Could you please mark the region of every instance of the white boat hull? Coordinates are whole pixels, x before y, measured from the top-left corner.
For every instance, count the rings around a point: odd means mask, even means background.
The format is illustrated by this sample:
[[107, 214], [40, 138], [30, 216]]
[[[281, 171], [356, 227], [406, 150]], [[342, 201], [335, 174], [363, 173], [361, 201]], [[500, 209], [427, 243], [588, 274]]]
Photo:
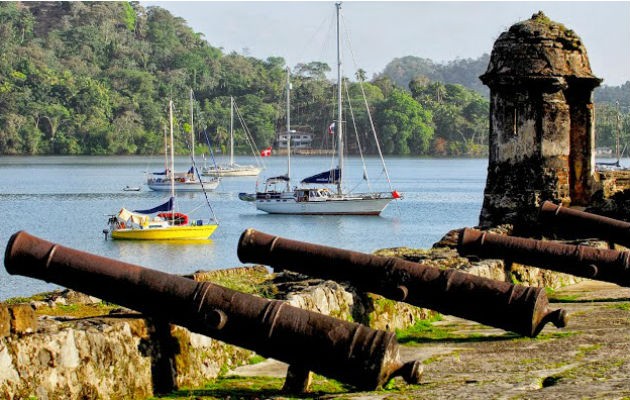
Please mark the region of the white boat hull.
[[261, 168], [251, 166], [253, 167], [241, 166], [243, 167], [237, 167], [231, 168], [229, 167], [216, 169], [214, 168], [208, 168], [203, 170], [202, 175], [207, 176], [224, 177], [247, 176], [257, 176], [261, 172]]
[[379, 215], [394, 198], [350, 198], [331, 199], [327, 199], [323, 201], [315, 201], [299, 202], [293, 199], [279, 198], [281, 199], [255, 199], [256, 209], [272, 214], [292, 214], [315, 215]]
[[[176, 192], [200, 192], [204, 190], [212, 190], [216, 189], [219, 184], [219, 181], [211, 181], [205, 182], [204, 180], [203, 185], [199, 182], [175, 182], [174, 188]], [[162, 192], [170, 192], [171, 186], [169, 182], [148, 182], [147, 185], [151, 190]]]

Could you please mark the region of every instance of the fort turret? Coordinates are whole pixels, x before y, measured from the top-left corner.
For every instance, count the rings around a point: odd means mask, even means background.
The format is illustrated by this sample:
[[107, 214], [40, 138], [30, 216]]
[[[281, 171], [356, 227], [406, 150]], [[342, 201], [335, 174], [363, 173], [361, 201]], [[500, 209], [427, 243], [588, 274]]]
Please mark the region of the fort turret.
[[552, 21], [540, 11], [528, 20], [516, 23], [498, 37], [494, 45], [487, 70], [480, 78], [490, 89], [490, 119], [488, 172], [480, 221], [480, 226], [492, 226], [504, 223], [528, 223], [535, 220], [540, 206], [544, 200], [571, 205], [586, 205], [599, 187], [595, 177], [593, 90], [602, 82], [592, 72], [585, 48], [580, 38], [574, 32], [563, 25]]

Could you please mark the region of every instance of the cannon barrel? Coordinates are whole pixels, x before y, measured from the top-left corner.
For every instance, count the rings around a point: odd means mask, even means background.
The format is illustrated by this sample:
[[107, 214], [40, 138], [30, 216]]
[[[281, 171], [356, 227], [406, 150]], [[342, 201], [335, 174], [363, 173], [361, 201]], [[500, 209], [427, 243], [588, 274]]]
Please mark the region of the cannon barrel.
[[542, 223], [546, 226], [556, 226], [566, 232], [590, 237], [603, 239], [609, 242], [621, 244], [626, 247], [630, 247], [630, 223], [623, 221], [599, 215], [573, 209], [564, 207], [548, 201], [544, 201], [540, 209], [539, 216]]
[[630, 253], [578, 245], [571, 245], [520, 237], [513, 237], [494, 234], [466, 228], [460, 235], [458, 246], [458, 250], [461, 255], [468, 256], [473, 255], [483, 258], [497, 258], [561, 272], [583, 277], [615, 283], [624, 286], [630, 286]]
[[548, 321], [559, 327], [565, 327], [567, 318], [564, 310], [549, 311], [547, 298], [544, 289], [517, 285], [485, 278], [452, 269], [443, 270], [391, 257], [384, 257], [281, 238], [248, 228], [241, 236], [238, 246], [238, 256], [241, 261], [266, 264], [277, 270], [285, 269], [321, 278], [345, 281], [362, 290], [379, 294], [394, 300], [479, 322], [491, 326], [533, 337], [539, 333]]
[[418, 383], [422, 369], [419, 360], [403, 364], [399, 358], [399, 347], [394, 334], [291, 306], [282, 301], [273, 301], [242, 293], [207, 282], [199, 282], [186, 278], [110, 259], [54, 244], [21, 231], [12, 236], [6, 248], [5, 267], [10, 274], [18, 274], [51, 282], [109, 301], [182, 326], [188, 329], [287, 363], [297, 371], [311, 371], [363, 389], [371, 390], [381, 386], [394, 376], [401, 376], [410, 383]]

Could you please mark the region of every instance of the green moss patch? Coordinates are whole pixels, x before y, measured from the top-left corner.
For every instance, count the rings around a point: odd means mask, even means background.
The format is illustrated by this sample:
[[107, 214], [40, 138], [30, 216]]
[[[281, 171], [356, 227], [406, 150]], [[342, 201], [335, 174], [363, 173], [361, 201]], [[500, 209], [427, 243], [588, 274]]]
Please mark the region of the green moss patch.
[[99, 302], [101, 303], [89, 304], [62, 304], [51, 306], [47, 306], [39, 307], [36, 311], [36, 315], [58, 316], [62, 316], [76, 318], [84, 318], [108, 315], [113, 310], [121, 307], [105, 302]]
[[622, 303], [612, 304], [608, 306], [609, 308], [622, 310], [625, 311], [630, 311], [630, 302], [624, 302]]
[[282, 387], [284, 383], [284, 378], [262, 377], [244, 377], [232, 376], [218, 379], [210, 383], [199, 389], [182, 389], [174, 392], [167, 395], [155, 397], [161, 399], [202, 399], [206, 400], [231, 399], [311, 399], [320, 398], [322, 395], [348, 392], [350, 389], [335, 380], [327, 379], [318, 375], [314, 375], [310, 393], [300, 394], [289, 394], [282, 392]]
[[204, 282], [210, 282], [239, 292], [258, 295], [267, 298], [273, 298], [278, 291], [272, 283], [273, 275], [268, 272], [263, 266], [257, 266], [255, 267], [247, 267], [213, 271], [199, 272], [194, 274], [193, 279]]
[[460, 327], [456, 325], [440, 326], [433, 325], [437, 321], [443, 319], [439, 314], [434, 317], [426, 320], [419, 321], [410, 328], [396, 331], [398, 343], [410, 345], [434, 342], [438, 341], [443, 342], [474, 342], [487, 341], [506, 340], [519, 337], [518, 335], [509, 332], [499, 335], [483, 335], [476, 333], [464, 334], [455, 331]]

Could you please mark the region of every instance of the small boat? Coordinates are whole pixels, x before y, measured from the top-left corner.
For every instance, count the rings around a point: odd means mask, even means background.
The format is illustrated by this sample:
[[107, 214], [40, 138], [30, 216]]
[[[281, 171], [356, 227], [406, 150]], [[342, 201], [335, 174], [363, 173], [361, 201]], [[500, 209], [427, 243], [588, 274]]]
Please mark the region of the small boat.
[[142, 189], [138, 186], [131, 186], [127, 185], [121, 190], [126, 191], [139, 191]]
[[[256, 176], [262, 171], [262, 161], [257, 160], [259, 165], [240, 165], [234, 162], [234, 131], [233, 127], [234, 123], [234, 117], [235, 103], [233, 97], [230, 97], [230, 147], [230, 155], [228, 163], [211, 166], [202, 168], [202, 175], [206, 176], [225, 177], [248, 176]], [[243, 123], [243, 119], [239, 118], [253, 150], [255, 146], [254, 142], [247, 128]], [[259, 156], [254, 150], [254, 157], [259, 157]]]
[[[287, 147], [288, 167], [285, 175], [268, 178], [265, 182], [264, 190], [255, 193], [238, 195], [240, 199], [246, 201], [253, 201], [257, 209], [272, 214], [332, 215], [379, 215], [392, 200], [400, 198], [400, 194], [390, 186], [390, 192], [378, 192], [356, 193], [344, 191], [342, 182], [344, 166], [343, 112], [342, 107], [342, 78], [341, 71], [339, 23], [341, 3], [336, 3], [337, 15], [337, 120], [329, 126], [329, 133], [336, 135], [338, 153], [337, 158], [337, 167], [305, 178], [300, 181], [301, 187], [291, 185], [291, 155], [290, 98], [291, 83], [289, 71], [287, 67], [286, 95], [287, 99], [287, 134], [289, 138]], [[384, 172], [386, 170], [385, 165], [381, 154]], [[331, 185], [331, 190], [327, 187], [321, 185]], [[314, 187], [305, 185], [318, 185]]]
[[238, 195], [239, 199], [243, 201], [248, 201], [248, 202], [257, 200], [256, 199], [256, 194], [248, 193], [244, 192], [240, 192]]
[[[166, 202], [150, 209], [136, 210], [131, 211], [123, 207], [116, 215], [110, 215], [108, 222], [108, 229], [103, 230], [106, 236], [110, 234], [113, 239], [132, 240], [201, 240], [208, 239], [219, 225], [214, 217], [210, 220], [192, 219], [185, 213], [174, 211], [175, 199], [175, 174], [169, 174], [171, 196]], [[174, 163], [172, 100], [169, 104], [170, 130], [170, 164]]]

